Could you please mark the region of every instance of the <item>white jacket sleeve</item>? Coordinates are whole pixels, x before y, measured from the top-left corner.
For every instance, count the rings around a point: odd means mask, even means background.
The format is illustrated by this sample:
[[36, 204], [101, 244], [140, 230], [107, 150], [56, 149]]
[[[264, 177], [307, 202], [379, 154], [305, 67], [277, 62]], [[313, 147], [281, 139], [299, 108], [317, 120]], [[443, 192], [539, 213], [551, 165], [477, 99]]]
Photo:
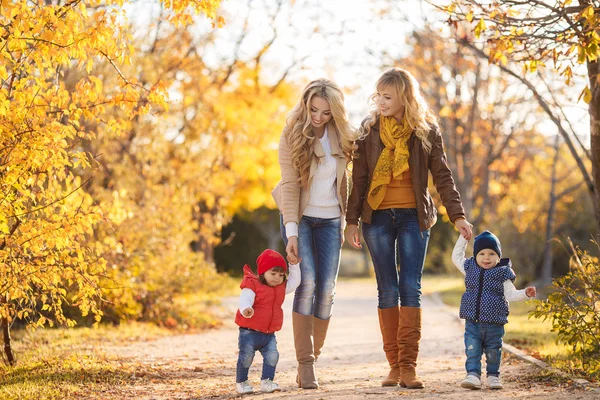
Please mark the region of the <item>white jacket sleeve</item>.
[[464, 275], [466, 274], [464, 267], [465, 257], [465, 253], [468, 243], [468, 241], [460, 234], [452, 253], [452, 260], [454, 264], [460, 272]]
[[521, 290], [517, 290], [511, 280], [507, 280], [503, 282], [504, 290], [504, 296], [506, 300], [510, 302], [515, 301], [521, 301], [529, 298], [526, 293], [525, 289]]
[[300, 264], [289, 264], [289, 275], [286, 284], [286, 294], [294, 292], [299, 285], [301, 281]]
[[[255, 298], [256, 295], [255, 292], [248, 288], [243, 288], [242, 291], [240, 295], [239, 304], [239, 309], [243, 317], [243, 311], [247, 308], [252, 308]], [[247, 318], [249, 317], [244, 317]]]

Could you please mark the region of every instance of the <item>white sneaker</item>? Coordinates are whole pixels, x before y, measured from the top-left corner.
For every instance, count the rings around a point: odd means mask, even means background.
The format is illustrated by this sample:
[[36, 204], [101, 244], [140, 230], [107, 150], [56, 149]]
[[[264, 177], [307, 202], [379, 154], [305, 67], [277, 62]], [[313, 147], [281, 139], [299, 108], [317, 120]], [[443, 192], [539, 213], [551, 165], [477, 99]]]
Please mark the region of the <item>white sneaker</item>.
[[276, 392], [277, 391], [281, 391], [281, 390], [278, 384], [269, 379], [263, 379], [265, 380], [261, 380], [261, 392], [268, 393]]
[[477, 389], [481, 389], [481, 382], [479, 378], [477, 376], [473, 375], [467, 375], [467, 376], [461, 383], [461, 387], [474, 390]]
[[249, 384], [247, 380], [245, 381], [240, 383], [236, 383], [236, 389], [237, 393], [242, 394], [246, 394], [253, 393], [253, 389], [251, 385]]
[[488, 376], [487, 380], [489, 388], [492, 389], [503, 389], [503, 385], [499, 377], [495, 376]]

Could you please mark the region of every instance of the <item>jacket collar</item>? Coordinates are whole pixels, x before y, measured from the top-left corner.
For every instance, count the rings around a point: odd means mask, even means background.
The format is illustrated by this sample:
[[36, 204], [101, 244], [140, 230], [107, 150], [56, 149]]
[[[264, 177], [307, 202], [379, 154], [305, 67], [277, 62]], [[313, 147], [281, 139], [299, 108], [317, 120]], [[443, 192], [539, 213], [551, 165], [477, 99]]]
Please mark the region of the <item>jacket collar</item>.
[[258, 279], [258, 276], [252, 271], [251, 267], [247, 264], [245, 264], [243, 268], [243, 272], [244, 278], [251, 278]]
[[[338, 156], [342, 153], [339, 142], [337, 132], [332, 122], [327, 125], [327, 132], [329, 140], [331, 151], [332, 156]], [[315, 155], [320, 158], [324, 157], [325, 155], [323, 147], [319, 139], [315, 137], [313, 149]]]

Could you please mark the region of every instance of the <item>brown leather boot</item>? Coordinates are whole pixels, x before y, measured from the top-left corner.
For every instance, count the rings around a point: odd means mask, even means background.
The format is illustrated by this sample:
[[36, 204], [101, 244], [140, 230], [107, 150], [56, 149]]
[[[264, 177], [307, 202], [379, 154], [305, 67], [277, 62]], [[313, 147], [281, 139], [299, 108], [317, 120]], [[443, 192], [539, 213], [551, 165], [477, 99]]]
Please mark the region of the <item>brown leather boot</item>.
[[398, 363], [398, 343], [397, 339], [399, 322], [399, 310], [398, 306], [382, 309], [378, 308], [378, 312], [380, 328], [383, 340], [383, 349], [390, 366], [390, 370], [387, 377], [381, 382], [382, 386], [397, 386], [400, 382], [400, 373]]
[[416, 373], [416, 362], [419, 351], [419, 344], [421, 336], [421, 308], [413, 307], [400, 307], [400, 319], [398, 333], [398, 361], [400, 369], [400, 386], [412, 389], [420, 389], [424, 387], [422, 380]]
[[315, 374], [314, 365], [315, 359], [313, 347], [314, 317], [311, 315], [303, 315], [292, 311], [292, 319], [296, 356], [298, 363], [298, 369], [297, 382], [299, 387], [306, 389], [314, 389], [318, 388], [318, 383]]
[[314, 356], [316, 361], [321, 353], [321, 350], [324, 344], [330, 320], [330, 318], [325, 320], [314, 317], [313, 325], [314, 327]]

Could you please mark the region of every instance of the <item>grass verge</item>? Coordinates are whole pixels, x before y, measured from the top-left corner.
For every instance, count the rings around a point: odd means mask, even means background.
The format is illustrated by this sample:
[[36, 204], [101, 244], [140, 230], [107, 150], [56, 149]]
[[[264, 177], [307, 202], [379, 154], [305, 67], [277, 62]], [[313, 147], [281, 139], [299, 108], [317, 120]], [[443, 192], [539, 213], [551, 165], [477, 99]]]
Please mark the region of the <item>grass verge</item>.
[[[550, 320], [543, 321], [538, 319], [530, 318], [528, 314], [533, 308], [532, 301], [512, 302], [510, 308], [509, 322], [505, 327], [506, 332], [504, 340], [508, 343], [525, 351], [529, 354], [571, 374], [591, 379], [590, 377], [582, 375], [581, 371], [576, 368], [577, 363], [572, 359], [567, 346], [556, 343], [557, 334], [551, 331], [552, 325]], [[423, 279], [423, 294], [439, 293], [444, 303], [459, 309], [461, 297], [464, 292], [464, 278], [459, 275], [425, 275]]]
[[0, 400], [21, 399], [104, 399], [129, 397], [124, 395], [135, 386], [150, 386], [156, 383], [176, 379], [186, 374], [194, 374], [194, 370], [175, 373], [170, 369], [178, 367], [143, 364], [133, 360], [106, 354], [103, 349], [113, 346], [121, 346], [131, 342], [144, 342], [179, 333], [200, 330], [217, 326], [221, 323], [218, 299], [225, 295], [233, 295], [238, 283], [229, 278], [224, 278], [219, 292], [210, 294], [202, 293], [174, 299], [175, 308], [185, 310], [185, 315], [179, 315], [162, 322], [163, 327], [148, 323], [125, 323], [118, 326], [101, 325], [97, 328], [78, 327], [71, 329], [58, 328], [50, 329], [39, 329], [35, 331], [17, 330], [12, 332], [12, 344], [17, 360], [17, 365], [11, 368], [0, 362]]
[[92, 393], [100, 393], [115, 385], [126, 385], [132, 375], [140, 372], [140, 366], [112, 357], [105, 356], [100, 345], [121, 344], [131, 341], [145, 341], [172, 334], [169, 330], [151, 324], [131, 323], [115, 327], [102, 325], [98, 328], [48, 329], [33, 331], [14, 331], [12, 344], [17, 358], [17, 365], [12, 367], [0, 365], [0, 399], [64, 399], [88, 397]]

